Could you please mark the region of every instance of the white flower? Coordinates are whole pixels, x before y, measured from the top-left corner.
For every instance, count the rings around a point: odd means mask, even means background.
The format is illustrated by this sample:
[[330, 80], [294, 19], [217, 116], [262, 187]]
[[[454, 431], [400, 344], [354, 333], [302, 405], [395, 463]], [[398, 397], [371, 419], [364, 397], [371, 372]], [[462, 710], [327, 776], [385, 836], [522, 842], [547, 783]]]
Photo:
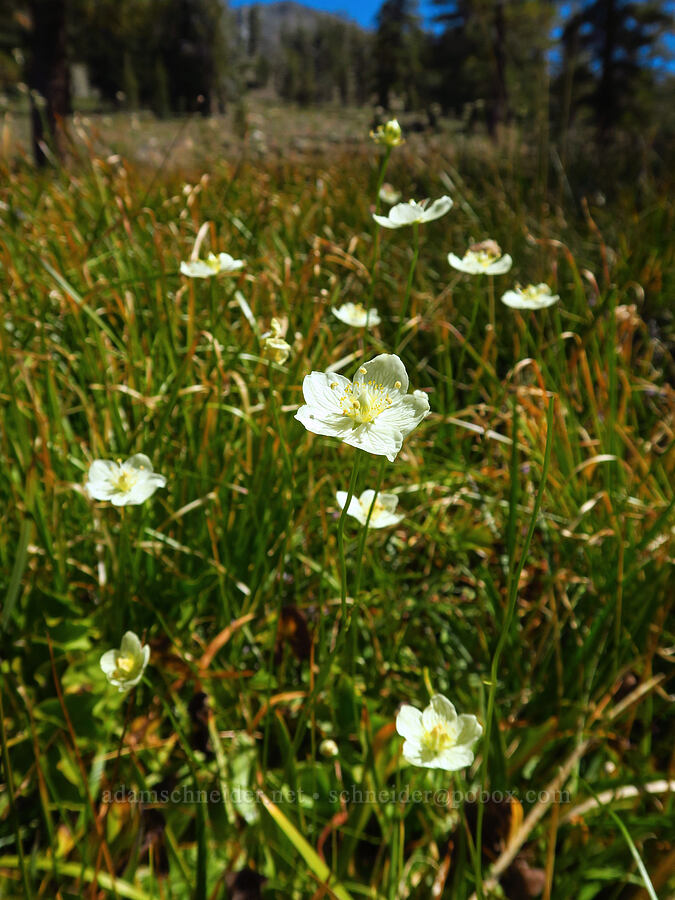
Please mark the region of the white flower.
[[390, 205], [396, 204], [401, 199], [401, 192], [397, 190], [389, 183], [384, 183], [380, 189], [379, 194], [379, 199]]
[[416, 223], [425, 223], [439, 218], [448, 212], [454, 204], [450, 196], [443, 196], [429, 205], [429, 200], [424, 200], [419, 203], [413, 199], [405, 203], [399, 203], [392, 207], [387, 216], [372, 214], [375, 221], [383, 227], [391, 229], [396, 229]]
[[327, 758], [331, 758], [336, 757], [339, 753], [339, 749], [337, 743], [332, 739], [328, 738], [323, 740], [319, 746], [319, 750], [322, 755]]
[[[369, 523], [369, 528], [383, 528], [397, 524], [404, 519], [404, 515], [396, 515], [395, 511], [398, 504], [398, 498], [395, 494], [377, 493]], [[357, 519], [361, 525], [365, 526], [375, 493], [373, 490], [369, 489], [362, 492], [360, 498], [352, 497], [348, 508], [347, 513]], [[336, 498], [341, 509], [343, 509], [347, 499], [347, 491], [337, 491]]]
[[452, 703], [444, 695], [436, 694], [431, 699], [429, 706], [422, 712], [409, 705], [404, 705], [398, 714], [396, 724], [397, 731], [405, 740], [403, 747], [403, 755], [406, 761], [414, 765], [431, 768], [439, 768], [451, 771], [462, 769], [473, 762], [474, 754], [470, 746], [482, 735], [482, 727], [474, 715], [458, 715]]
[[503, 274], [509, 271], [512, 265], [512, 258], [509, 254], [501, 255], [501, 247], [493, 240], [487, 240], [479, 243], [472, 244], [461, 259], [452, 253], [448, 254], [448, 261], [451, 266], [458, 270], [468, 274], [485, 274], [492, 275]]
[[501, 298], [502, 302], [509, 307], [517, 309], [539, 309], [548, 307], [559, 300], [559, 295], [552, 295], [550, 287], [546, 283], [541, 283], [537, 285], [528, 285], [525, 289], [518, 286], [513, 290], [507, 291]]
[[180, 269], [181, 274], [193, 278], [206, 278], [223, 273], [230, 273], [241, 269], [244, 265], [244, 260], [236, 260], [227, 253], [221, 253], [217, 256], [210, 252], [206, 260], [198, 260], [186, 262], [181, 262]]
[[166, 477], [154, 472], [148, 456], [139, 453], [124, 461], [95, 460], [90, 466], [85, 489], [92, 499], [109, 501], [116, 506], [137, 505], [142, 503], [152, 495], [156, 489], [166, 485]]
[[401, 127], [396, 119], [391, 119], [384, 126], [380, 125], [376, 130], [370, 132], [370, 136], [373, 141], [378, 144], [382, 144], [392, 148], [400, 145], [404, 143]]
[[352, 382], [342, 375], [330, 372], [313, 372], [304, 377], [303, 392], [306, 404], [299, 409], [295, 416], [311, 433], [338, 437], [347, 444], [377, 455], [385, 455], [390, 462], [395, 460], [404, 440], [431, 410], [425, 393], [418, 390], [408, 395], [408, 376], [402, 361], [394, 354], [382, 354], [360, 366]]
[[332, 307], [333, 314], [341, 321], [346, 324], [354, 327], [375, 326], [380, 324], [381, 320], [376, 309], [370, 308], [367, 313], [365, 308], [362, 304], [358, 303], [347, 302], [338, 308]]
[[120, 650], [112, 649], [103, 654], [100, 660], [100, 666], [111, 684], [117, 686], [120, 692], [129, 690], [139, 683], [149, 660], [150, 648], [147, 644], [142, 646], [140, 640], [134, 632], [128, 631], [123, 635]]
[[262, 356], [279, 364], [285, 363], [289, 356], [292, 348], [284, 339], [288, 324], [284, 324], [278, 319], [274, 317], [271, 321], [271, 332], [262, 335], [263, 343]]

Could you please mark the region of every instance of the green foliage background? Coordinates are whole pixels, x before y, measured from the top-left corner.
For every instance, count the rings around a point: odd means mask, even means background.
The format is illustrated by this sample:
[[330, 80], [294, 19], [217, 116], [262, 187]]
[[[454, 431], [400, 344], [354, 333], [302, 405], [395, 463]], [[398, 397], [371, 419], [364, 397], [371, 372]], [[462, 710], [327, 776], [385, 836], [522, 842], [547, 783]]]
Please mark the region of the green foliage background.
[[[304, 374], [332, 365], [350, 376], [362, 361], [392, 347], [412, 252], [408, 230], [380, 234], [380, 264], [373, 284], [373, 205], [381, 155], [364, 141], [356, 148], [222, 160], [213, 151], [209, 167], [156, 170], [80, 146], [80, 166], [41, 177], [23, 163], [5, 167], [0, 188], [1, 358], [0, 579], [4, 790], [0, 792], [0, 890], [7, 896], [222, 897], [225, 873], [250, 865], [267, 878], [262, 896], [320, 897], [328, 868], [335, 897], [430, 897], [434, 882], [447, 897], [469, 897], [474, 877], [464, 809], [433, 802], [340, 802], [339, 791], [458, 790], [480, 786], [517, 793], [527, 816], [570, 759], [562, 798], [528, 834], [524, 864], [543, 873], [555, 898], [632, 897], [643, 881], [604, 806], [578, 810], [596, 791], [624, 823], [658, 889], [666, 895], [672, 828], [672, 364], [667, 298], [672, 295], [672, 207], [666, 202], [668, 177], [653, 169], [637, 199], [630, 183], [584, 208], [577, 180], [562, 195], [546, 190], [536, 153], [516, 140], [496, 150], [482, 141], [411, 141], [393, 155], [387, 176], [408, 198], [451, 194], [456, 205], [445, 218], [425, 226], [401, 351], [413, 387], [427, 391], [433, 412], [384, 471], [383, 489], [398, 491], [405, 521], [393, 530], [368, 534], [352, 645], [335, 657], [340, 600], [335, 491], [347, 488], [354, 450], [308, 433], [294, 419]], [[503, 626], [508, 594], [539, 488], [544, 491], [499, 672], [488, 775], [476, 763], [463, 779], [404, 766], [393, 722], [402, 701], [423, 707], [434, 690], [485, 721], [491, 659]], [[514, 283], [548, 281], [562, 300], [552, 309], [523, 317], [497, 303], [495, 328], [489, 328], [489, 283], [451, 271], [445, 257], [484, 237], [495, 237], [516, 263], [494, 286], [497, 296]], [[119, 510], [89, 501], [81, 490], [91, 459], [124, 457], [145, 451], [169, 484], [142, 507]], [[130, 628], [145, 636], [152, 653], [145, 680], [128, 700], [106, 684], [97, 661]], [[247, 260], [242, 275], [197, 283], [178, 275], [203, 222], [209, 223], [204, 247]], [[346, 300], [366, 302], [371, 291], [384, 322], [370, 337], [336, 322], [329, 308]], [[262, 359], [260, 338], [273, 316], [287, 317], [293, 354], [285, 367]], [[179, 802], [104, 802], [123, 784], [127, 790], [179, 791]], [[347, 520], [347, 588], [353, 593], [359, 528]], [[553, 401], [550, 469], [542, 487], [547, 409]], [[504, 844], [488, 822], [484, 872]], [[192, 803], [188, 791], [225, 791], [226, 801]], [[375, 482], [378, 460], [366, 458], [358, 491]], [[340, 747], [336, 761], [318, 752], [326, 736]], [[260, 790], [276, 804], [251, 799], [236, 788]], [[622, 801], [610, 793], [629, 786], [639, 791]]]

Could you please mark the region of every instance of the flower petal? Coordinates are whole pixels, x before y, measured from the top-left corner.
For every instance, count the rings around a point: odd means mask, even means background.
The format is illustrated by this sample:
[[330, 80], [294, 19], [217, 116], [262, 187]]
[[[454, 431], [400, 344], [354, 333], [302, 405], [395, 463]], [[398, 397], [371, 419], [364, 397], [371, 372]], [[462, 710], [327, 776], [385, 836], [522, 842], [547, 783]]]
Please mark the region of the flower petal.
[[420, 741], [424, 733], [422, 718], [422, 713], [417, 709], [410, 705], [406, 704], [401, 707], [396, 719], [396, 729], [398, 734], [410, 741]]
[[107, 677], [112, 675], [117, 667], [117, 658], [119, 651], [113, 649], [105, 652], [100, 659], [100, 667]]
[[457, 738], [457, 745], [470, 745], [480, 738], [484, 730], [475, 715], [467, 714], [463, 714], [458, 717], [459, 731]]
[[397, 204], [390, 209], [389, 216], [390, 221], [393, 223], [393, 227], [403, 227], [424, 220], [425, 209], [413, 201], [408, 203], [401, 203]]
[[415, 740], [406, 740], [403, 745], [402, 752], [403, 758], [410, 764], [423, 767], [431, 767], [420, 743]]
[[[303, 378], [303, 394], [306, 404], [322, 416], [327, 413], [342, 415], [342, 408], [338, 399], [350, 385], [349, 380], [342, 375], [331, 373], [313, 371]], [[331, 386], [335, 384], [335, 389]]]
[[131, 631], [127, 631], [122, 638], [120, 649], [122, 655], [135, 658], [137, 656], [141, 653], [141, 643], [137, 635]]
[[137, 453], [132, 456], [121, 465], [123, 469], [129, 468], [133, 470], [143, 470], [152, 473], [153, 471], [153, 467], [149, 458], [144, 453]]
[[316, 407], [306, 405], [299, 408], [294, 417], [305, 426], [307, 430], [315, 434], [335, 437], [345, 440], [354, 429], [353, 419], [338, 413], [323, 412]]
[[423, 723], [426, 730], [430, 731], [436, 726], [442, 724], [449, 725], [453, 730], [456, 726], [458, 717], [454, 705], [444, 696], [440, 694], [435, 694], [431, 699], [429, 704], [422, 714]]
[[381, 385], [389, 391], [398, 391], [402, 394], [407, 394], [409, 383], [408, 376], [404, 364], [396, 354], [381, 354], [359, 367], [353, 382], [361, 384], [371, 382]]
[[244, 261], [235, 259], [230, 255], [226, 253], [220, 253], [217, 258], [219, 263], [220, 271], [226, 273], [235, 271], [241, 269], [244, 265]]
[[110, 493], [108, 497], [101, 499], [107, 499], [113, 506], [120, 507], [128, 505], [135, 505], [130, 499], [130, 493], [129, 491], [122, 493], [115, 491]]
[[127, 498], [126, 502], [130, 505], [139, 505], [152, 496], [159, 487], [164, 487], [166, 483], [166, 479], [162, 476], [156, 473], [150, 473], [147, 477], [140, 478], [130, 489], [125, 495]]
[[497, 274], [503, 274], [509, 271], [512, 266], [512, 256], [506, 254], [490, 265], [487, 270], [488, 274], [496, 275]]
[[449, 253], [447, 258], [450, 265], [459, 271], [470, 274], [478, 274], [479, 269], [474, 262], [460, 258], [453, 253]]
[[453, 201], [449, 196], [445, 195], [436, 200], [428, 207], [424, 211], [420, 220], [423, 222], [428, 222], [439, 218], [448, 212], [453, 207]]
[[390, 229], [396, 229], [403, 226], [400, 224], [396, 224], [389, 219], [389, 217], [382, 216], [377, 214], [373, 214], [373, 219], [382, 227]]
[[405, 518], [404, 515], [395, 515], [386, 510], [374, 510], [369, 523], [369, 528], [379, 529], [396, 525], [400, 523]]
[[[399, 499], [397, 495], [388, 493], [380, 493], [378, 496], [379, 503], [389, 512], [393, 512], [397, 509]], [[361, 499], [363, 503], [363, 494]]]
[[467, 746], [455, 746], [439, 754], [435, 760], [435, 767], [441, 768], [450, 771], [456, 771], [472, 764], [474, 759], [474, 754]]
[[399, 430], [404, 438], [413, 431], [430, 412], [429, 402], [425, 394], [421, 392], [416, 392], [401, 397], [387, 409], [380, 413], [376, 420], [378, 427], [385, 426]]
[[[362, 506], [360, 502], [356, 497], [352, 496], [347, 513], [357, 519], [361, 524], [365, 524], [365, 518]], [[343, 509], [347, 499], [348, 493], [344, 491], [336, 491], [336, 498], [340, 509]]]
[[203, 261], [198, 260], [194, 261], [186, 262], [181, 262], [180, 269], [181, 274], [191, 278], [207, 278], [216, 274], [216, 270]]
[[402, 446], [403, 436], [400, 430], [380, 424], [381, 414], [374, 422], [360, 425], [343, 435], [342, 439], [345, 443], [376, 455], [385, 455], [390, 462], [394, 461]]

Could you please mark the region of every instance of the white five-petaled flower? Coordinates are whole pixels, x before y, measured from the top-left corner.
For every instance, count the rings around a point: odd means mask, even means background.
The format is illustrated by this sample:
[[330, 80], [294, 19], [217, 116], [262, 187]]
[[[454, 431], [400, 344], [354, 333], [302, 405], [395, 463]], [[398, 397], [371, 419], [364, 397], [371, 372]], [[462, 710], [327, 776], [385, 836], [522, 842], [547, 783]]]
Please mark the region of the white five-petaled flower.
[[492, 275], [503, 274], [509, 271], [512, 265], [512, 258], [509, 254], [502, 255], [500, 246], [493, 240], [488, 240], [472, 244], [461, 259], [453, 253], [448, 253], [448, 262], [453, 268], [468, 274], [483, 274]]
[[405, 142], [402, 133], [401, 127], [396, 119], [391, 119], [384, 126], [379, 125], [376, 130], [370, 132], [370, 137], [375, 143], [384, 145], [392, 148], [400, 145]]
[[553, 295], [549, 286], [543, 282], [537, 285], [529, 285], [524, 288], [516, 286], [514, 290], [507, 291], [501, 298], [502, 302], [509, 307], [516, 309], [528, 309], [535, 310], [548, 307], [559, 300], [559, 295]]
[[482, 727], [474, 715], [457, 715], [455, 708], [447, 698], [440, 694], [435, 694], [423, 713], [409, 705], [404, 705], [399, 712], [396, 721], [397, 732], [406, 739], [403, 746], [403, 756], [406, 761], [414, 765], [430, 768], [437, 768], [453, 771], [464, 768], [473, 762], [474, 756], [471, 746], [482, 734]]
[[244, 261], [235, 259], [227, 253], [221, 253], [216, 255], [210, 252], [206, 260], [195, 260], [187, 262], [181, 262], [180, 269], [181, 274], [191, 278], [205, 278], [224, 273], [230, 273], [241, 269], [244, 265]]
[[429, 200], [424, 200], [419, 203], [413, 199], [405, 203], [398, 203], [389, 210], [388, 216], [384, 216], [373, 213], [373, 217], [378, 224], [386, 228], [395, 229], [414, 224], [429, 222], [439, 218], [448, 212], [454, 204], [449, 196], [445, 195], [429, 204]]
[[408, 375], [400, 358], [393, 354], [382, 354], [360, 366], [352, 381], [341, 375], [331, 372], [313, 372], [304, 377], [303, 392], [306, 404], [299, 409], [295, 416], [311, 433], [337, 437], [350, 445], [376, 455], [384, 455], [393, 462], [401, 448], [403, 440], [430, 412], [429, 402], [425, 394], [419, 389], [408, 395]]
[[396, 189], [389, 183], [384, 183], [380, 189], [379, 194], [379, 199], [388, 204], [391, 205], [397, 204], [401, 197], [401, 192]]
[[[360, 524], [365, 526], [371, 506], [373, 507], [368, 527], [378, 529], [395, 525], [402, 521], [405, 515], [394, 514], [398, 503], [398, 498], [395, 494], [383, 493], [376, 494], [372, 489], [366, 489], [359, 498], [352, 496], [347, 514], [353, 516]], [[344, 491], [336, 491], [336, 498], [341, 510], [345, 505], [348, 494]], [[373, 497], [376, 498], [373, 506]]]
[[354, 327], [375, 326], [380, 324], [381, 320], [376, 309], [370, 308], [367, 312], [365, 307], [359, 303], [347, 302], [338, 308], [332, 307], [332, 312], [341, 322]]
[[89, 469], [85, 490], [92, 499], [109, 501], [116, 506], [137, 505], [142, 503], [152, 495], [157, 488], [166, 486], [166, 478], [158, 473], [153, 472], [152, 464], [146, 455], [139, 453], [124, 461], [94, 460]]
[[149, 659], [151, 648], [147, 645], [142, 645], [135, 632], [128, 631], [123, 635], [120, 649], [112, 649], [103, 654], [100, 660], [100, 666], [110, 683], [118, 687], [120, 692], [129, 690], [140, 682]]

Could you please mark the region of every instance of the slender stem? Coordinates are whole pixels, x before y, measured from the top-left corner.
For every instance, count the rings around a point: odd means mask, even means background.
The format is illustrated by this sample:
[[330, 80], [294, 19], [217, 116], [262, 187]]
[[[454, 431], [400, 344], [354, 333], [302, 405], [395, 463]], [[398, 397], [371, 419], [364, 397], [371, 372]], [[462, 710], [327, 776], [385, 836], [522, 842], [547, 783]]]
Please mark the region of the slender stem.
[[[359, 538], [356, 562], [356, 571], [354, 597], [358, 598], [360, 590], [363, 558], [370, 520], [381, 486], [386, 461], [386, 457], [382, 456], [380, 463], [375, 491], [368, 512], [365, 523], [362, 527]], [[348, 622], [347, 629], [350, 633], [350, 673], [354, 674], [357, 646], [358, 624], [358, 607], [355, 602]]]
[[341, 584], [341, 608], [342, 624], [343, 630], [346, 626], [347, 616], [347, 611], [346, 600], [347, 596], [346, 585], [346, 562], [344, 552], [344, 523], [351, 500], [354, 495], [358, 472], [360, 466], [361, 456], [357, 449], [355, 456], [346, 500], [341, 513], [338, 524], [338, 550], [340, 566]]
[[[275, 389], [271, 389], [269, 403], [272, 413], [275, 427], [282, 453], [284, 465], [290, 491], [290, 512], [283, 547], [287, 547], [295, 518], [296, 503], [295, 498], [293, 465], [289, 452], [279, 412], [281, 404], [281, 398], [279, 392]], [[272, 674], [278, 632], [283, 604], [283, 597], [282, 592], [278, 592], [278, 596], [268, 660], [268, 672]], [[269, 744], [271, 716], [266, 714], [263, 744], [263, 770], [266, 771]], [[270, 703], [272, 688], [272, 679], [268, 682], [266, 703], [268, 711], [271, 707]], [[275, 375], [270, 362], [268, 369], [270, 381]], [[282, 549], [281, 559], [284, 559], [285, 553]]]
[[[136, 691], [135, 686], [130, 693], [127, 701], [122, 732], [118, 744], [117, 751], [113, 773], [110, 783], [115, 791], [117, 782], [121, 760], [121, 755], [130, 719], [130, 716]], [[91, 897], [95, 897], [99, 871], [103, 854], [103, 845], [105, 838], [105, 834], [102, 827], [107, 817], [111, 804], [107, 804], [101, 808], [97, 817], [101, 826], [102, 835], [98, 847], [95, 870], [95, 877], [92, 882], [91, 891]]]
[[480, 304], [478, 302], [474, 302], [468, 329], [465, 336], [456, 370], [456, 377], [460, 379], [463, 369], [463, 365], [467, 350], [467, 346], [472, 336]]
[[[363, 329], [363, 337], [364, 343], [368, 333], [368, 325], [369, 313], [373, 303], [379, 257], [380, 239], [380, 227], [379, 223], [375, 222], [373, 242], [373, 255], [371, 263], [370, 286], [366, 307], [366, 323]], [[375, 204], [375, 214], [379, 214], [380, 208], [380, 191], [384, 180], [392, 148], [387, 146], [380, 170], [376, 189]]]
[[129, 597], [134, 585], [130, 584], [129, 559], [130, 552], [129, 529], [129, 517], [125, 507], [120, 507], [119, 511], [120, 515], [119, 534], [117, 546], [117, 555], [115, 571], [116, 581], [114, 599], [114, 610], [113, 619], [118, 633], [123, 633], [126, 627], [131, 627], [127, 615], [129, 604]]
[[[491, 663], [487, 713], [486, 712], [485, 733], [482, 767], [481, 792], [485, 790], [487, 782], [489, 754], [495, 703], [499, 663], [508, 638], [516, 606], [520, 578], [530, 547], [543, 497], [549, 466], [553, 434], [553, 415], [555, 398], [551, 397], [547, 414], [547, 433], [542, 473], [531, 516], [528, 531], [517, 567], [513, 572], [513, 560], [511, 560], [507, 609], [504, 621]], [[476, 836], [476, 895], [479, 900], [483, 899], [483, 887], [481, 866], [482, 860], [482, 832], [484, 804], [479, 802], [477, 813]]]
[[413, 225], [413, 255], [407, 281], [406, 290], [394, 344], [395, 352], [398, 351], [401, 333], [408, 309], [414, 275], [419, 254], [419, 225], [416, 221]]
[[365, 524], [361, 532], [357, 554], [357, 566], [355, 584], [355, 596], [358, 596], [360, 588], [363, 557], [370, 519], [378, 496], [383, 478], [384, 469], [387, 459], [382, 455], [378, 472], [377, 481], [372, 502], [371, 502]]
[[494, 276], [490, 275], [488, 277], [489, 314], [489, 321], [490, 327], [494, 335], [496, 324], [495, 295], [494, 286]]
[[376, 213], [379, 213], [380, 207], [380, 191], [383, 184], [392, 150], [393, 149], [387, 145], [378, 178], [375, 201], [375, 209]]

